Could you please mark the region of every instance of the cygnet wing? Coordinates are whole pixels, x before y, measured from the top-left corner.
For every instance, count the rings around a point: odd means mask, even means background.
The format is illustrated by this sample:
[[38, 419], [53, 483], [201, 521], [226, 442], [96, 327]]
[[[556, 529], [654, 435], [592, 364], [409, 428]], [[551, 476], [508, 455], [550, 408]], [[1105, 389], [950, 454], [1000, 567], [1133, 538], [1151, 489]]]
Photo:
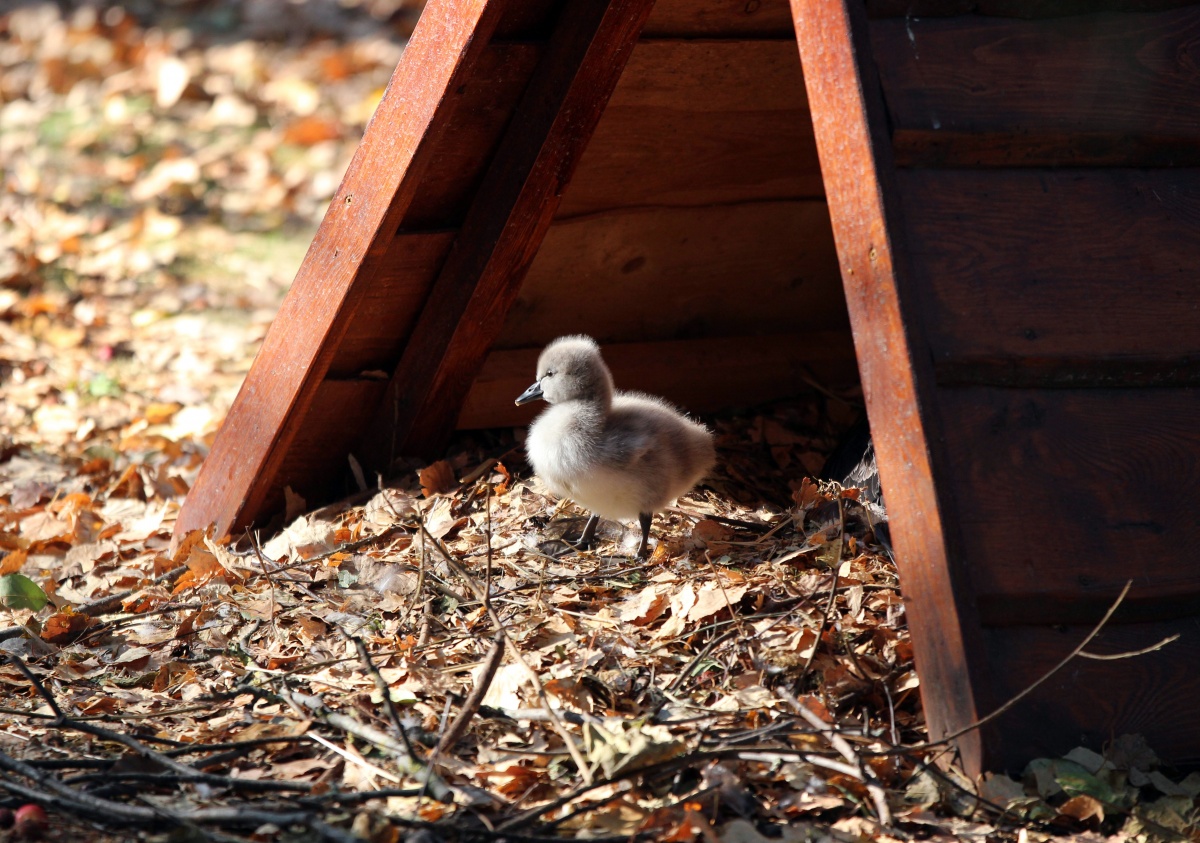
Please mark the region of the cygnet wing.
[[687, 490], [712, 467], [713, 453], [710, 435], [703, 427], [688, 419], [668, 404], [656, 398], [635, 393], [620, 393], [615, 397], [605, 436], [612, 459], [605, 458], [605, 463], [640, 478], [642, 483], [655, 489], [656, 506], [662, 506]]

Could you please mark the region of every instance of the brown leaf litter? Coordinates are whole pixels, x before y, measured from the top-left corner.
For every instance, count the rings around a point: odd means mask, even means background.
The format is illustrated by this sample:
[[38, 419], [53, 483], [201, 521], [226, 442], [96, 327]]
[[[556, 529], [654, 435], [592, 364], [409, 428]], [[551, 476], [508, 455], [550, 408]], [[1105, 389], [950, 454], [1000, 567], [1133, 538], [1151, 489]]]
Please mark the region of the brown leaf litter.
[[604, 523], [596, 553], [565, 552], [584, 514], [548, 496], [530, 475], [514, 433], [479, 434], [358, 503], [313, 510], [293, 495], [285, 528], [237, 545], [197, 533], [170, 550], [174, 518], [397, 58], [416, 6], [399, 0], [285, 3], [269, 0], [96, 4], [17, 4], [0, 12], [0, 150], [6, 163], [0, 209], [0, 573], [29, 576], [51, 600], [44, 610], [5, 610], [0, 677], [0, 810], [40, 801], [49, 813], [48, 840], [164, 839], [164, 829], [187, 827], [211, 839], [528, 840], [550, 837], [687, 841], [986, 839], [1195, 839], [1200, 777], [1170, 778], [1137, 738], [1119, 738], [1105, 756], [1083, 750], [1033, 763], [1022, 782], [998, 775], [967, 782], [941, 747], [921, 747], [926, 735], [898, 579], [857, 510], [854, 491], [808, 481], [852, 415], [842, 402], [819, 400], [716, 421], [722, 465], [712, 480], [655, 520], [650, 560], [628, 558], [638, 536], [626, 525]]

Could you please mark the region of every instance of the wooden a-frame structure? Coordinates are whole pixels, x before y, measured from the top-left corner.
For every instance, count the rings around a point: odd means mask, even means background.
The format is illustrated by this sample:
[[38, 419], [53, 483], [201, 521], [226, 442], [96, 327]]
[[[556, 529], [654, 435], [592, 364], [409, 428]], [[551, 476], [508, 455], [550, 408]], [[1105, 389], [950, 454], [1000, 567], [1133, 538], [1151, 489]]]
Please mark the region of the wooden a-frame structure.
[[1181, 633], [1175, 644], [1132, 660], [1074, 662], [1000, 719], [957, 739], [969, 769], [1021, 765], [1027, 758], [1140, 731], [1163, 756], [1185, 762], [1200, 759], [1200, 725], [1189, 704], [1200, 686], [1200, 523], [1190, 499], [1200, 473], [1200, 6], [1176, 0], [527, 0], [431, 0], [176, 526], [236, 531], [279, 510], [287, 486], [313, 498], [337, 489], [351, 453], [367, 472], [386, 471], [396, 456], [437, 452], [453, 428], [522, 423], [509, 402], [527, 383], [539, 345], [562, 332], [585, 331], [601, 339], [622, 383], [655, 390], [699, 411], [787, 395], [813, 378], [837, 386], [861, 376], [893, 526], [927, 717], [934, 737], [958, 732], [1021, 691], [1071, 650], [1132, 578], [1130, 595], [1093, 648], [1130, 651]]

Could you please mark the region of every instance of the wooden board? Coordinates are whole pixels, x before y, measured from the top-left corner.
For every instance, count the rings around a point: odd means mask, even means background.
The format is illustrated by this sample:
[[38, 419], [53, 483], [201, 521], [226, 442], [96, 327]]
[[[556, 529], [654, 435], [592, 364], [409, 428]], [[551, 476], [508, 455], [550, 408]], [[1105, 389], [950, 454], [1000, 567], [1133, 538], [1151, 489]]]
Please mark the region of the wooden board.
[[[901, 18], [868, 20], [858, 2], [795, 0], [796, 19], [825, 180], [894, 537], [931, 732], [942, 735], [976, 721], [1024, 689], [1064, 656], [1132, 578], [1133, 591], [1105, 637], [1137, 649], [1171, 632], [1200, 632], [1200, 580], [1191, 551], [1200, 534], [1184, 490], [1200, 482], [1200, 307], [1194, 300], [1200, 216], [1200, 73], [1190, 56], [1200, 48], [1200, 7], [1147, 3], [1104, 4], [1122, 13], [1050, 16], [1080, 11], [1077, 5], [1003, 2], [906, 4]], [[1097, 750], [1121, 732], [1155, 731], [1161, 751], [1181, 760], [1200, 757], [1200, 731], [1174, 689], [1200, 685], [1191, 657], [1195, 638], [1186, 648], [1137, 662], [1078, 663], [1004, 718], [958, 740], [968, 770], [1020, 768], [1034, 755], [1056, 755], [1082, 742]]]
[[913, 18], [955, 16], [967, 14], [1028, 19], [1041, 19], [1091, 15], [1104, 12], [1142, 12], [1172, 9], [1195, 4], [1195, 0], [866, 0], [869, 15], [873, 17], [908, 17]]
[[544, 49], [544, 43], [502, 43], [491, 43], [482, 51], [476, 70], [460, 85], [447, 91], [440, 111], [446, 115], [447, 125], [443, 133], [448, 140], [431, 151], [427, 174], [422, 181], [422, 188], [413, 199], [402, 220], [403, 229], [413, 231], [461, 224], [518, 101], [524, 92]]
[[381, 262], [381, 267], [365, 293], [352, 331], [348, 332], [338, 347], [329, 368], [329, 377], [344, 379], [357, 377], [366, 372], [380, 373], [388, 378], [416, 322], [456, 236], [456, 231], [402, 233], [394, 238]]
[[[902, 164], [917, 166], [1014, 166], [1138, 164], [1143, 156], [1152, 164], [1197, 163], [1197, 142], [1200, 138], [1200, 68], [1187, 57], [1200, 49], [1200, 6], [1155, 12], [1099, 15], [1032, 21], [979, 17], [885, 19], [871, 23], [872, 43]], [[1000, 138], [974, 137], [999, 132]]]
[[[708, 337], [700, 339], [603, 345], [603, 353], [619, 388], [661, 395], [691, 412], [704, 413], [799, 395], [812, 391], [813, 381], [832, 389], [851, 388], [858, 380], [850, 336], [844, 330], [759, 336]], [[540, 347], [492, 351], [473, 386], [457, 423], [462, 428], [527, 425], [543, 407], [533, 406], [515, 407], [513, 401], [534, 379]]]
[[1014, 170], [976, 171], [915, 170], [897, 174], [902, 193], [915, 199], [905, 205], [906, 238], [928, 314], [930, 347], [937, 361], [1009, 359], [1019, 361], [1132, 359], [1167, 364], [1200, 352], [1200, 298], [1196, 294], [1196, 271], [1200, 258], [1200, 170], [1119, 170], [1064, 171]]
[[1200, 523], [1187, 490], [1200, 486], [1200, 390], [1024, 390], [979, 388], [940, 390], [937, 400], [944, 423], [947, 458], [944, 481], [963, 551], [972, 561], [972, 585], [985, 625], [1088, 623], [1098, 621], [1129, 578], [1135, 581], [1121, 620], [1200, 613], [1200, 567], [1191, 553], [1179, 549], [1200, 547]]
[[[1189, 667], [1200, 663], [1200, 623], [1194, 618], [1186, 623], [1172, 622], [1117, 625], [1106, 630], [1087, 650], [1097, 654], [1127, 653], [1150, 647], [1177, 633], [1182, 637], [1157, 652], [1113, 661], [1078, 659], [998, 720], [988, 736], [992, 768], [1019, 775], [1030, 757], [1057, 757], [1064, 745], [1093, 747], [1099, 752], [1121, 735], [1141, 734], [1155, 751], [1182, 766], [1194, 766], [1200, 759], [1200, 722], [1190, 701], [1200, 694], [1200, 677]], [[1040, 678], [1084, 639], [1091, 627], [1072, 626], [1052, 628], [1044, 626], [987, 630], [983, 657], [994, 667], [995, 693], [984, 702], [984, 712], [992, 711]]]
[[[495, 344], [499, 348], [538, 347], [565, 333], [588, 333], [612, 342], [839, 330], [848, 326], [826, 205], [819, 201], [765, 202], [712, 207], [635, 209], [558, 221], [551, 227]], [[727, 285], [738, 278], [754, 283], [754, 296], [729, 296]]]
[[791, 13], [786, 0], [658, 0], [644, 28], [646, 37], [711, 38], [755, 36], [760, 37], [792, 37]]
[[723, 41], [643, 41], [638, 44], [583, 157], [559, 210], [562, 217], [621, 207], [644, 205], [700, 205], [755, 200], [823, 197], [823, 189], [795, 42], [790, 40]]
[[[942, 433], [930, 411], [933, 376], [906, 259], [882, 93], [870, 56], [864, 7], [855, 0], [793, 0], [793, 13], [866, 400], [881, 477], [886, 494], [922, 687], [937, 691], [923, 694], [923, 705], [932, 736], [938, 738], [972, 722], [977, 712], [976, 686], [986, 686], [987, 662], [967, 655], [981, 653], [981, 631], [970, 592], [965, 560], [947, 540], [942, 503], [934, 478], [936, 454], [930, 452]], [[979, 732], [970, 732], [957, 743], [968, 769], [979, 770], [985, 757]]]
[[358, 378], [351, 380], [328, 379], [321, 382], [307, 416], [294, 421], [295, 435], [293, 447], [288, 450], [264, 499], [262, 514], [254, 523], [256, 527], [270, 528], [269, 518], [277, 523], [285, 508], [284, 488], [288, 488], [304, 499], [310, 507], [346, 496], [359, 490], [354, 482], [349, 461], [358, 432], [368, 426], [385, 390], [387, 380]]

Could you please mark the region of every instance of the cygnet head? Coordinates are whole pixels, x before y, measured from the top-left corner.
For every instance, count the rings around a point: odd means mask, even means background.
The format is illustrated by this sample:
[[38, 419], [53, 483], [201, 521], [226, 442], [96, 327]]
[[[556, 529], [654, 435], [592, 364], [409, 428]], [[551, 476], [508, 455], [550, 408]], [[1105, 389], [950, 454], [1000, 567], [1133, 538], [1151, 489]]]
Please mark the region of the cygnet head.
[[543, 350], [537, 363], [537, 381], [517, 398], [515, 403], [519, 405], [541, 398], [553, 405], [569, 401], [596, 402], [607, 409], [611, 404], [613, 391], [612, 377], [600, 354], [599, 345], [591, 338], [580, 334], [556, 339]]

